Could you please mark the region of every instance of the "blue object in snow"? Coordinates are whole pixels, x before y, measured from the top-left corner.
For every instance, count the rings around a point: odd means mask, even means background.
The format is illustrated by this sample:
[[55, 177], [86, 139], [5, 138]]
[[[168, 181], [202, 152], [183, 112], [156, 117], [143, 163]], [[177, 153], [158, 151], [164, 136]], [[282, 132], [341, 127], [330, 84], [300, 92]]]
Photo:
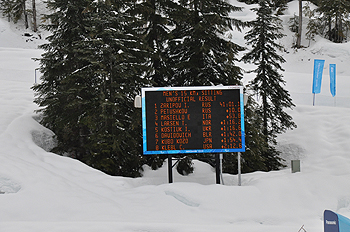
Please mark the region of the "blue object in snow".
[[313, 83], [312, 93], [317, 94], [321, 92], [321, 88], [322, 78], [324, 64], [325, 60], [323, 60], [315, 59], [314, 62]]
[[329, 66], [330, 82], [330, 91], [333, 97], [336, 95], [336, 64], [330, 64]]
[[350, 230], [350, 219], [339, 214], [333, 212], [329, 210], [325, 210], [324, 213], [324, 232], [349, 232]]

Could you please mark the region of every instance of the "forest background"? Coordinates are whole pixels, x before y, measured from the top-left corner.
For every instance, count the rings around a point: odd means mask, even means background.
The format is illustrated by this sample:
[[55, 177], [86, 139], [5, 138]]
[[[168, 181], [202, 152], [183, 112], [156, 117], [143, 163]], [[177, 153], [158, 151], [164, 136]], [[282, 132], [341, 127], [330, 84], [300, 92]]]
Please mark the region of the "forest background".
[[[278, 42], [283, 36], [280, 19], [288, 1], [244, 1], [249, 4], [255, 4], [253, 10], [257, 16], [256, 20], [244, 22], [234, 18], [235, 13], [242, 9], [223, 0], [205, 1], [198, 0], [188, 1], [149, 0], [141, 1], [93, 1], [89, 0], [63, 1], [47, 1], [45, 12], [37, 14], [35, 1], [11, 0], [2, 0], [0, 8], [9, 21], [24, 22], [26, 27], [39, 34], [41, 30], [49, 31], [48, 43], [40, 46], [45, 52], [39, 60], [42, 79], [40, 84], [33, 86], [36, 96], [35, 101], [40, 107], [40, 122], [55, 133], [57, 142], [52, 151], [58, 154], [72, 157], [109, 174], [135, 177], [141, 175], [142, 167], [146, 163], [154, 169], [162, 166], [165, 156], [142, 156], [141, 112], [133, 107], [133, 100], [142, 87], [155, 86], [179, 86], [230, 85], [242, 84], [241, 80], [245, 72], [256, 72], [256, 77], [245, 88], [250, 97], [245, 112], [246, 150], [242, 165], [242, 172], [279, 170], [283, 165], [279, 150], [275, 148], [277, 135], [296, 126], [285, 110], [294, 106], [284, 86], [282, 62], [284, 49]], [[311, 41], [316, 35], [320, 35], [336, 43], [347, 42], [349, 24], [348, 16], [350, 9], [348, 1], [324, 1], [319, 0], [303, 5], [299, 0], [299, 16], [303, 10], [308, 19], [307, 39]], [[177, 166], [178, 173], [187, 174], [193, 172], [192, 159], [209, 160], [214, 156], [199, 154], [195, 156], [181, 156]], [[295, 34], [295, 49], [301, 48], [301, 17], [295, 15], [290, 21], [290, 28]], [[235, 174], [237, 170], [237, 156], [229, 154], [225, 156], [223, 166], [224, 172]], [[237, 44], [230, 35], [230, 31], [247, 29], [246, 44]], [[255, 64], [257, 68], [253, 70], [243, 70], [239, 65], [240, 61]], [[257, 95], [263, 100], [255, 100]]]

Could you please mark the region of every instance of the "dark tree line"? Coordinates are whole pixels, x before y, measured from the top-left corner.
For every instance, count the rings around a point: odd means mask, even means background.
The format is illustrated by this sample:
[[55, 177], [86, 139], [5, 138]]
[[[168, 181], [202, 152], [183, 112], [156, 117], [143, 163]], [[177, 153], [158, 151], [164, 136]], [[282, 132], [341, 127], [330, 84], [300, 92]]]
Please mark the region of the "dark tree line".
[[21, 19], [23, 18], [24, 19], [25, 29], [29, 28], [29, 22], [28, 18], [29, 16], [32, 20], [32, 28], [34, 32], [37, 32], [38, 28], [37, 24], [36, 5], [36, 4], [35, 0], [31, 0], [31, 8], [28, 9], [26, 5], [27, 1], [25, 0], [1, 0], [0, 3], [0, 10], [2, 11], [3, 15], [7, 17], [9, 22], [12, 20], [16, 23]]
[[328, 39], [333, 42], [339, 43], [347, 41], [348, 33], [350, 26], [350, 22], [348, 16], [350, 12], [350, 1], [346, 0], [321, 0], [323, 1], [318, 1], [316, 10], [310, 10], [307, 12], [310, 19], [308, 26], [308, 33], [312, 38], [315, 34], [320, 35]]
[[[44, 28], [52, 33], [48, 38], [49, 43], [40, 47], [45, 51], [39, 61], [43, 75], [41, 84], [33, 86], [36, 96], [35, 101], [39, 106], [43, 117], [41, 123], [55, 132], [59, 144], [53, 151], [59, 154], [74, 157], [91, 166], [112, 175], [139, 176], [144, 163], [156, 168], [162, 165], [163, 157], [159, 156], [146, 157], [142, 155], [141, 112], [133, 107], [133, 99], [140, 91], [141, 87], [152, 86], [236, 85], [241, 83], [243, 71], [237, 64], [238, 54], [246, 49], [228, 38], [227, 33], [232, 30], [239, 30], [247, 26], [252, 26], [252, 31], [247, 34], [247, 40], [254, 50], [263, 42], [267, 42], [266, 46], [260, 47], [266, 53], [256, 53], [257, 57], [248, 52], [243, 60], [257, 65], [256, 76], [248, 90], [263, 97], [263, 104], [256, 102], [250, 97], [245, 112], [246, 150], [242, 166], [243, 172], [276, 170], [283, 166], [279, 154], [274, 148], [276, 135], [294, 126], [291, 117], [285, 113], [283, 109], [293, 107], [288, 94], [281, 86], [284, 82], [278, 70], [283, 71], [279, 64], [285, 61], [275, 52], [276, 42], [280, 37], [273, 23], [275, 18], [266, 18], [251, 22], [243, 22], [229, 16], [242, 8], [233, 6], [224, 0], [145, 0], [141, 1], [103, 0], [50, 0], [46, 3], [52, 13], [45, 16], [46, 24]], [[234, 155], [228, 153], [225, 157], [224, 171], [236, 174], [237, 166]], [[191, 171], [191, 157], [184, 157], [178, 169], [182, 174]], [[272, 31], [265, 31], [266, 41], [259, 41], [254, 38], [261, 28], [266, 26]], [[272, 10], [275, 6], [263, 4], [261, 8], [266, 11], [267, 17], [272, 17]], [[272, 57], [265, 59], [264, 55]]]
[[[350, 25], [349, 17], [348, 16], [350, 12], [350, 1], [346, 0], [313, 0], [307, 1], [303, 6], [302, 0], [299, 0], [299, 12], [291, 20], [291, 28], [294, 33], [295, 31], [296, 38], [295, 47], [298, 48], [302, 47], [302, 43], [301, 39], [302, 33], [302, 27], [299, 27], [302, 23], [303, 14], [309, 19], [307, 25], [307, 29], [305, 33], [308, 40], [312, 40], [315, 35], [319, 35], [330, 40], [331, 41], [337, 43], [347, 42], [348, 40]], [[277, 14], [283, 14], [283, 10], [286, 9], [288, 3], [293, 0], [271, 0], [270, 4], [276, 15]], [[243, 2], [250, 4], [258, 4], [260, 0], [240, 0]], [[311, 3], [315, 5], [317, 9], [311, 9], [310, 4]]]

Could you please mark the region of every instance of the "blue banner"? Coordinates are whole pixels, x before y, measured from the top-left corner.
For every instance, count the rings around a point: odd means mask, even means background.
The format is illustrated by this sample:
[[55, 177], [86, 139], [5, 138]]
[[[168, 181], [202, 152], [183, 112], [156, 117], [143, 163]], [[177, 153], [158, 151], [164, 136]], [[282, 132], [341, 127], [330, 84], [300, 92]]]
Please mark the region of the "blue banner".
[[321, 88], [322, 78], [324, 64], [325, 60], [323, 60], [315, 59], [314, 62], [313, 83], [312, 93], [317, 94], [321, 92]]
[[333, 212], [329, 210], [325, 210], [324, 213], [324, 232], [349, 232], [350, 230], [350, 219], [343, 216], [339, 214]]
[[330, 91], [333, 97], [336, 95], [336, 64], [330, 64], [329, 67], [330, 83]]

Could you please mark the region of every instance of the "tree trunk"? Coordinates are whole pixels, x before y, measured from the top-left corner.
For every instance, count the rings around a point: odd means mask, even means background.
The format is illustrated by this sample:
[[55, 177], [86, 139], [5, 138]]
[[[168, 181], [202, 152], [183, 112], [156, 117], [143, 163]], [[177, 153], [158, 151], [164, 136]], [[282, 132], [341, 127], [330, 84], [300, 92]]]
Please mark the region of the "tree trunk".
[[[265, 141], [268, 145], [269, 140], [268, 131], [268, 114], [267, 116], [268, 110], [268, 105], [266, 89], [267, 89], [266, 72], [266, 67], [263, 67], [264, 70], [262, 70], [263, 74], [261, 75], [265, 78], [262, 80], [262, 84], [261, 86], [263, 90], [262, 92], [262, 96], [263, 120], [263, 134], [265, 137]], [[264, 43], [264, 38], [263, 41]], [[261, 61], [264, 62], [266, 61]]]
[[35, 0], [32, 0], [32, 4], [33, 18], [33, 31], [36, 32], [37, 32], [37, 28], [36, 13], [36, 9]]
[[331, 28], [332, 24], [331, 20], [331, 16], [329, 16], [328, 21], [328, 37], [330, 38], [327, 38], [331, 41], [332, 41]]
[[302, 27], [302, 0], [299, 0], [299, 14], [298, 29], [298, 34], [297, 38], [296, 47], [299, 48], [301, 47], [301, 43]]
[[25, 22], [25, 28], [27, 29], [29, 26], [28, 22], [28, 18], [26, 8], [26, 0], [24, 0], [23, 3], [23, 11]]

